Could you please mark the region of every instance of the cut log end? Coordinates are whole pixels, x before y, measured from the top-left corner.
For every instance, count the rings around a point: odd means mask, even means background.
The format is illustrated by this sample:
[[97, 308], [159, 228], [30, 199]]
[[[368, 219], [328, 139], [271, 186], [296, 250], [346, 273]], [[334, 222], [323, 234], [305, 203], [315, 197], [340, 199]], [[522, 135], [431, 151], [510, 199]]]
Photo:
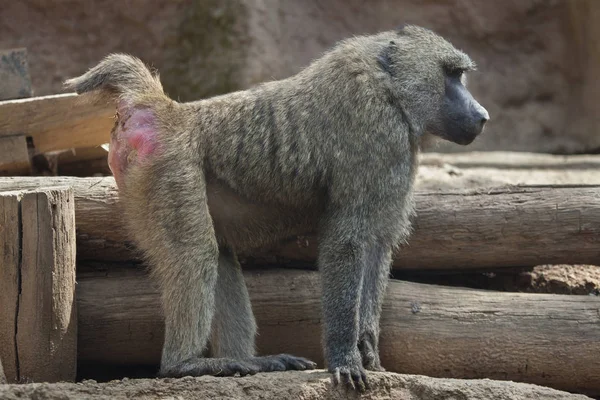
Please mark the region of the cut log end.
[[41, 382], [72, 381], [76, 378], [77, 346], [77, 317], [75, 303], [75, 207], [72, 188], [57, 187], [18, 193], [0, 193], [0, 215], [9, 229], [2, 234], [5, 248], [2, 267], [0, 271], [0, 294], [3, 306], [0, 315], [0, 357], [6, 364], [7, 379], [12, 382], [26, 381]]

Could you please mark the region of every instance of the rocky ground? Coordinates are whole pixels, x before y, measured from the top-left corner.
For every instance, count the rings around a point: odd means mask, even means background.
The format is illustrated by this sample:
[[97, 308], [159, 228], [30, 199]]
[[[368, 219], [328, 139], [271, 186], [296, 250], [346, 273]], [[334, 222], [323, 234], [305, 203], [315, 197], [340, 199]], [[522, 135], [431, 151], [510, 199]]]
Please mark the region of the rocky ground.
[[76, 383], [0, 385], [0, 398], [7, 400], [20, 399], [68, 400], [73, 399], [245, 399], [272, 399], [331, 400], [355, 398], [367, 399], [424, 400], [509, 400], [542, 399], [546, 400], [571, 399], [590, 399], [586, 396], [572, 394], [530, 384], [484, 380], [469, 380], [443, 379], [412, 375], [402, 375], [390, 373], [369, 373], [372, 384], [371, 390], [360, 396], [342, 389], [332, 389], [329, 373], [322, 371], [259, 374], [251, 377], [237, 378], [217, 378], [213, 377], [170, 379], [127, 379], [105, 383], [97, 383], [93, 380]]

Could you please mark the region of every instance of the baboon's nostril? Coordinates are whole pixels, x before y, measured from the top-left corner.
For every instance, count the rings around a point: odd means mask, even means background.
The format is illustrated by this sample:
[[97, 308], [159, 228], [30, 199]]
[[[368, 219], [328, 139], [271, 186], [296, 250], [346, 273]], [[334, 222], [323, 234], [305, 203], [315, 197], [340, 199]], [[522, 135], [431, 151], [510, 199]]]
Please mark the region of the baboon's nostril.
[[486, 122], [488, 122], [490, 118], [488, 111], [485, 108], [481, 107], [480, 111], [479, 109], [480, 115], [480, 122], [483, 126]]

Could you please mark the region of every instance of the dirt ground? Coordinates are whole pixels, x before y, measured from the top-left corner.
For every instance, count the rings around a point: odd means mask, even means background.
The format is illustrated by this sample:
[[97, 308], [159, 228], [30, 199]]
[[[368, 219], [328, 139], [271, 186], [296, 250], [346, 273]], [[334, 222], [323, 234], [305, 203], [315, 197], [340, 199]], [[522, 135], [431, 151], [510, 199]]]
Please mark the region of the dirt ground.
[[245, 399], [249, 400], [270, 399], [331, 400], [358, 398], [365, 400], [393, 399], [398, 400], [535, 400], [539, 399], [550, 400], [577, 400], [590, 399], [586, 396], [572, 394], [529, 384], [488, 380], [465, 380], [433, 378], [422, 376], [387, 373], [369, 373], [372, 385], [371, 391], [359, 396], [342, 388], [335, 389], [331, 386], [329, 374], [323, 371], [268, 373], [242, 378], [217, 378], [213, 377], [170, 379], [127, 379], [105, 383], [97, 383], [93, 381], [78, 383], [0, 385], [0, 398], [7, 400], [20, 399], [66, 400], [75, 399]]

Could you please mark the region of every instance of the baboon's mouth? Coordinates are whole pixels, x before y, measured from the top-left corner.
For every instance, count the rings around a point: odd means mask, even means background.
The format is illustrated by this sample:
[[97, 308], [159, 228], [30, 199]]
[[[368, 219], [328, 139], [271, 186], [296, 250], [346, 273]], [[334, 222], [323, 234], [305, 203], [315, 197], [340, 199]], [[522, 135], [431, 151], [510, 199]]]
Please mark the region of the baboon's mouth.
[[452, 129], [440, 131], [430, 131], [430, 133], [443, 139], [460, 145], [469, 145], [483, 132], [483, 128], [481, 129], [475, 129], [470, 130], [462, 129]]

